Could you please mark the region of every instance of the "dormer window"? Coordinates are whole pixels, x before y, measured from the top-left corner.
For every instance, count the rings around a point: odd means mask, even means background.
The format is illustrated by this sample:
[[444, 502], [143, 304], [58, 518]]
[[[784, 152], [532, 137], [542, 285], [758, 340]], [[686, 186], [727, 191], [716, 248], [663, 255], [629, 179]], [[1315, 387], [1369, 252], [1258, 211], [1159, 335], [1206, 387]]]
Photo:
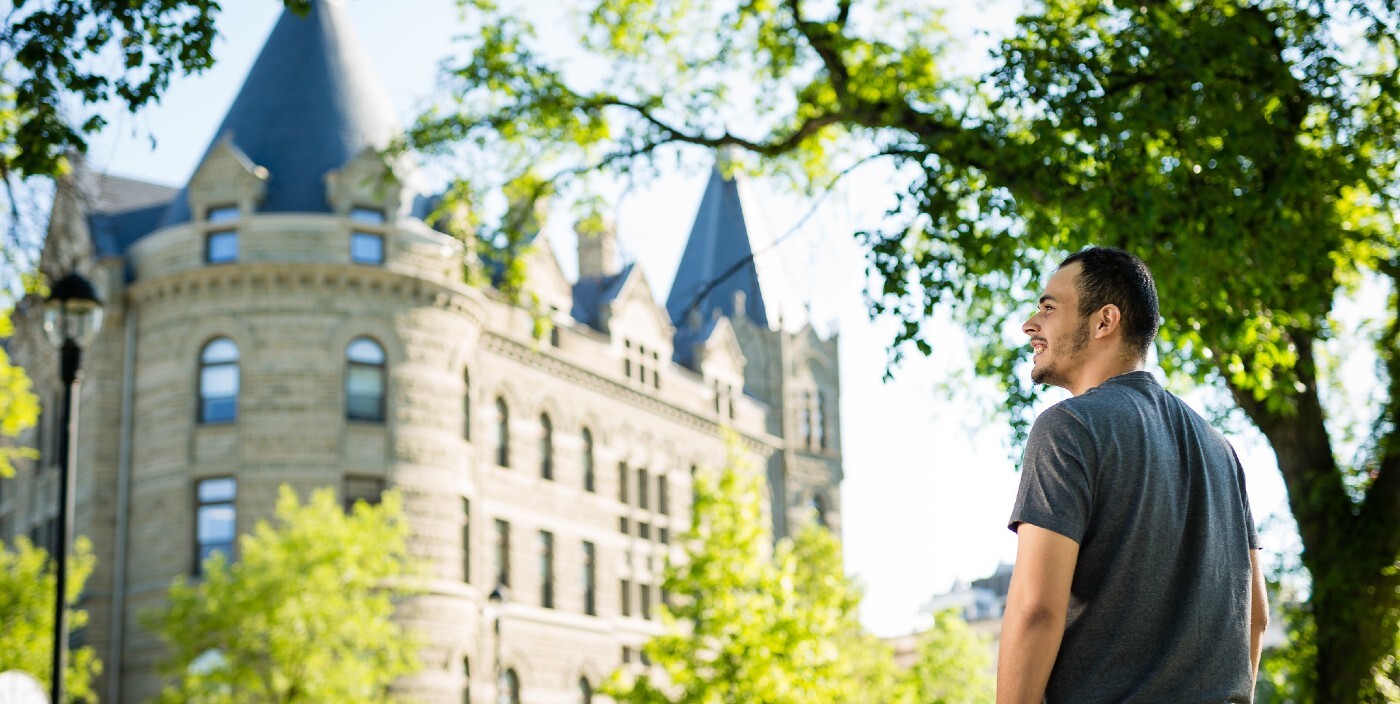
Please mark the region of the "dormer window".
[[222, 230], [209, 233], [206, 237], [205, 259], [206, 263], [212, 264], [229, 263], [237, 261], [239, 253], [238, 231], [234, 230]]
[[211, 223], [217, 223], [234, 221], [240, 218], [242, 214], [241, 209], [238, 205], [220, 205], [210, 207], [207, 212], [206, 216], [206, 220]]
[[351, 234], [350, 250], [352, 264], [382, 265], [384, 261], [384, 239], [382, 235], [358, 231]]
[[351, 209], [349, 213], [349, 218], [356, 222], [374, 225], [382, 225], [387, 221], [383, 209], [358, 206]]

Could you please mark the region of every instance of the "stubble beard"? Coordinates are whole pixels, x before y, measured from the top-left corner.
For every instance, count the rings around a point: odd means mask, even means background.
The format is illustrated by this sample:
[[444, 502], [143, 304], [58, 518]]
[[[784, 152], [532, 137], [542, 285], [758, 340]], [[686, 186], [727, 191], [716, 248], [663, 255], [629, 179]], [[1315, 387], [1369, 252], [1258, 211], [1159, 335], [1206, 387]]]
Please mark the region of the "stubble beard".
[[1032, 382], [1066, 388], [1070, 385], [1069, 372], [1078, 365], [1089, 338], [1089, 322], [1086, 318], [1081, 325], [1076, 326], [1075, 330], [1066, 342], [1064, 350], [1056, 353], [1056, 358], [1048, 360], [1042, 366], [1033, 366], [1031, 377]]

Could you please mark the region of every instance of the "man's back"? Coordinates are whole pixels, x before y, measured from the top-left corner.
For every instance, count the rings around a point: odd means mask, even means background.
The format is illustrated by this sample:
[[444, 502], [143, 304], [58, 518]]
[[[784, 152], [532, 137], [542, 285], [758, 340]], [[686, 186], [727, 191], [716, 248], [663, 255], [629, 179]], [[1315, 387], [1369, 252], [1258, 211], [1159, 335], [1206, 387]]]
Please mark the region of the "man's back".
[[1028, 441], [1011, 527], [1024, 522], [1067, 536], [1079, 543], [1064, 637], [1047, 688], [1047, 701], [1086, 704], [1097, 702], [1249, 702], [1252, 676], [1249, 650], [1251, 550], [1256, 541], [1240, 466], [1227, 442], [1185, 404], [1161, 388], [1148, 372], [1133, 372], [1112, 378], [1085, 393], [1057, 404], [1039, 417]]

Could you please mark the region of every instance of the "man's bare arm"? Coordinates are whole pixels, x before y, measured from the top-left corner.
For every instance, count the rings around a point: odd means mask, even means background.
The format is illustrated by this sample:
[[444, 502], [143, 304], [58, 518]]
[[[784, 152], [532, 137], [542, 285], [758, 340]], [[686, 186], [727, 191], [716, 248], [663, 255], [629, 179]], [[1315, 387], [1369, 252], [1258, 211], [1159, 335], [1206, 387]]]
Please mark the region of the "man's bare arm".
[[1262, 637], [1268, 625], [1269, 615], [1265, 581], [1260, 567], [1258, 555], [1259, 551], [1250, 549], [1250, 556], [1252, 573], [1251, 580], [1250, 643], [1250, 652], [1252, 679], [1256, 683], [1262, 651]]
[[1018, 528], [1018, 551], [1004, 616], [999, 654], [997, 685], [997, 704], [1042, 704], [1045, 690], [1065, 629], [1071, 584], [1080, 546], [1073, 539], [1023, 522]]

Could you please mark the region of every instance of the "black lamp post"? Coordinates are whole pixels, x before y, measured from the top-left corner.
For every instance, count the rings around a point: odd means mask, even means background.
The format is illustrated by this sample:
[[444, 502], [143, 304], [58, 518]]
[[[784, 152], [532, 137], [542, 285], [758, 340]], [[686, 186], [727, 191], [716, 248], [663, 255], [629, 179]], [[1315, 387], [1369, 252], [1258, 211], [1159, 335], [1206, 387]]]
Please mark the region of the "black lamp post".
[[508, 600], [509, 590], [505, 585], [498, 583], [489, 596], [486, 611], [487, 618], [493, 622], [494, 642], [494, 663], [496, 700], [497, 704], [511, 704], [507, 689], [502, 665], [501, 644], [501, 623], [505, 605]]
[[83, 348], [92, 342], [102, 323], [102, 302], [91, 282], [79, 274], [71, 273], [54, 283], [45, 305], [44, 328], [46, 336], [60, 351], [60, 370], [64, 388], [59, 455], [59, 501], [53, 557], [56, 565], [56, 590], [50, 695], [53, 704], [63, 704], [66, 663], [68, 622], [65, 596], [67, 585], [67, 550], [72, 531], [72, 485], [75, 480], [75, 437], [74, 391], [79, 383]]

